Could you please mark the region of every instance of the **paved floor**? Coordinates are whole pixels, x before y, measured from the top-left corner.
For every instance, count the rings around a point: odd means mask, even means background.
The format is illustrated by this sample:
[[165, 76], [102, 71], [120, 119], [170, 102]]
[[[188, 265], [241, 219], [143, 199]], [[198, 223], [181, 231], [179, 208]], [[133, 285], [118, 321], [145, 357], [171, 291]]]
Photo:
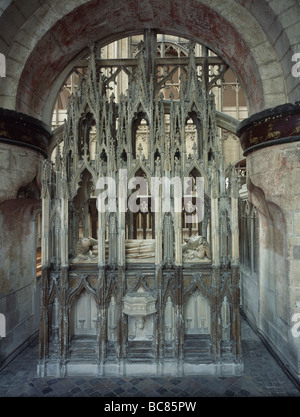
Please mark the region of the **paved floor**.
[[149, 378], [98, 378], [92, 377], [48, 378], [36, 378], [36, 369], [38, 349], [37, 342], [25, 350], [0, 372], [0, 397], [166, 397], [282, 397], [300, 397], [300, 391], [287, 376], [246, 322], [242, 318], [242, 331], [244, 366], [245, 371], [243, 376], [237, 377], [212, 377], [208, 376]]

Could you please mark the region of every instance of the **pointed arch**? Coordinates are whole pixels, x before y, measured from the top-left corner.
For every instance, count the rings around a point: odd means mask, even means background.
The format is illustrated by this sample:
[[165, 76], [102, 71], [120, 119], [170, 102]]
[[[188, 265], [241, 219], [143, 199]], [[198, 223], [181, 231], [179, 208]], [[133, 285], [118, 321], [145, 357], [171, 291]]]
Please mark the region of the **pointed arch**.
[[82, 276], [79, 282], [79, 283], [70, 293], [67, 300], [69, 306], [72, 306], [75, 301], [80, 295], [84, 290], [93, 297], [96, 303], [96, 305], [99, 305], [99, 301], [97, 297], [96, 290], [87, 282], [88, 276]]
[[80, 187], [80, 183], [82, 180], [81, 176], [85, 170], [88, 171], [91, 176], [93, 187], [96, 187], [96, 184], [98, 179], [97, 174], [90, 164], [86, 162], [84, 162], [77, 170], [74, 174], [71, 180], [70, 185], [70, 198], [73, 199], [76, 195]]
[[144, 163], [143, 160], [138, 160], [136, 164], [131, 170], [129, 173], [128, 178], [128, 182], [137, 175], [138, 172], [142, 173], [142, 171], [145, 175], [148, 183], [148, 189], [150, 192], [151, 188], [151, 173], [147, 167]]
[[194, 159], [192, 165], [188, 166], [185, 171], [184, 173], [184, 177], [189, 177], [191, 176], [193, 172], [199, 173], [199, 176], [204, 178], [204, 189], [206, 194], [210, 193], [209, 192], [209, 183], [210, 185], [209, 179], [207, 174], [196, 159]]
[[186, 304], [188, 300], [197, 290], [207, 299], [210, 304], [211, 302], [211, 297], [212, 297], [211, 293], [207, 287], [201, 282], [201, 277], [194, 277], [193, 281], [192, 282], [187, 288], [183, 295], [183, 300], [184, 304]]
[[106, 307], [108, 307], [112, 297], [115, 299], [117, 304], [119, 304], [119, 298], [120, 300], [119, 292], [114, 281], [114, 276], [112, 276], [108, 278], [109, 282], [104, 298], [103, 303]]
[[[229, 304], [232, 304], [233, 302], [233, 298], [232, 294], [230, 290], [230, 283], [229, 279], [225, 279], [222, 287], [220, 293], [220, 300], [222, 300], [223, 301], [226, 295]], [[222, 306], [222, 302], [220, 305], [220, 309]]]
[[52, 279], [52, 284], [49, 290], [48, 300], [48, 304], [52, 304], [56, 298], [56, 296], [60, 304], [62, 301], [62, 294], [60, 290], [59, 286], [56, 279]]
[[176, 305], [176, 297], [174, 293], [174, 290], [172, 286], [172, 278], [171, 275], [168, 279], [168, 281], [164, 291], [163, 298], [163, 304], [165, 304], [168, 298], [169, 297], [170, 297], [174, 305]]
[[141, 274], [139, 274], [136, 283], [129, 289], [128, 293], [134, 293], [141, 289], [145, 292], [152, 293], [152, 291], [148, 286], [146, 282], [145, 276]]
[[[146, 124], [147, 127], [148, 125], [148, 131], [149, 129], [150, 119], [148, 115], [144, 110], [141, 104], [139, 104], [134, 114], [134, 118], [132, 119], [131, 128], [131, 139], [132, 153], [135, 160], [138, 156], [137, 151], [137, 131], [138, 131], [141, 124], [142, 120], [145, 120]], [[150, 141], [150, 136], [149, 138], [149, 143]]]

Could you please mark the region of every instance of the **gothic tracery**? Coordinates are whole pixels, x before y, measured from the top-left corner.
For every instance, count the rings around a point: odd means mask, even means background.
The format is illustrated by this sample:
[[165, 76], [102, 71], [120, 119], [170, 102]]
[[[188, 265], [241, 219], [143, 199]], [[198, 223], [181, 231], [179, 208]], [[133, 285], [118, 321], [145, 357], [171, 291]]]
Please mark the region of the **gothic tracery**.
[[[92, 49], [88, 67], [79, 84], [77, 92], [71, 96], [64, 131], [62, 147], [58, 145], [52, 171], [48, 161], [43, 164], [43, 303], [42, 308], [40, 374], [69, 373], [87, 364], [94, 366], [93, 372], [100, 375], [129, 374], [139, 373], [138, 367], [143, 363], [143, 372], [156, 375], [200, 373], [237, 374], [243, 370], [238, 319], [239, 299], [237, 184], [234, 170], [226, 171], [224, 151], [218, 134], [214, 96], [206, 89], [203, 75], [199, 74], [192, 43], [176, 99], [172, 93], [167, 99], [161, 94], [162, 78], [154, 75], [155, 59], [148, 51], [156, 35], [151, 33], [151, 42], [140, 43], [135, 65], [129, 72], [127, 93], [116, 97], [110, 93], [109, 84], [113, 76], [102, 69]], [[116, 187], [107, 197], [105, 210], [99, 210], [97, 180], [108, 176]], [[55, 303], [49, 299], [49, 285], [55, 277], [61, 295]], [[163, 187], [155, 188], [150, 178], [157, 177], [169, 179], [168, 201]], [[47, 316], [53, 309], [60, 336], [53, 341], [53, 332]], [[197, 178], [203, 179], [202, 213], [198, 213], [195, 204], [201, 188]], [[83, 258], [75, 252], [80, 238], [86, 245]], [[128, 205], [135, 193], [138, 204], [136, 213]], [[147, 188], [136, 187], [136, 181], [142, 179], [147, 183]], [[185, 178], [188, 183], [187, 191], [181, 194]], [[226, 275], [227, 291], [222, 291], [222, 283]], [[224, 339], [227, 343], [226, 356], [222, 356]], [[120, 169], [128, 175], [124, 179], [120, 174]], [[54, 349], [56, 355], [47, 354]]]

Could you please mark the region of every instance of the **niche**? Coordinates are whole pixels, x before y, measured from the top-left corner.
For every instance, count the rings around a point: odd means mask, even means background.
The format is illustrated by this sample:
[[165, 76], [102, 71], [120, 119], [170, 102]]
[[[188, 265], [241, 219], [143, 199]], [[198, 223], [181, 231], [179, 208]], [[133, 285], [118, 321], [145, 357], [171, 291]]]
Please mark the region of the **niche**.
[[189, 298], [184, 310], [185, 330], [185, 334], [191, 334], [195, 335], [204, 334], [210, 334], [210, 306], [208, 300], [201, 294], [199, 290], [196, 290]]
[[175, 327], [174, 329], [175, 323], [175, 308], [170, 296], [169, 296], [166, 303], [164, 312], [165, 332], [165, 340], [168, 341], [173, 341], [174, 339]]
[[145, 159], [148, 159], [149, 153], [150, 138], [150, 134], [149, 125], [145, 114], [141, 112], [133, 122], [132, 131], [132, 143], [133, 155], [136, 159], [140, 154], [144, 155]]
[[230, 336], [231, 327], [230, 322], [231, 324], [230, 311], [230, 305], [227, 299], [227, 296], [225, 296], [223, 301], [222, 304], [221, 310], [222, 330], [222, 340], [225, 342], [229, 342], [231, 337]]
[[116, 340], [117, 319], [117, 315], [118, 313], [117, 308], [117, 304], [115, 299], [113, 295], [112, 297], [108, 308], [108, 314], [107, 329], [108, 341], [113, 342], [117, 341]]
[[188, 118], [186, 121], [185, 136], [186, 134], [186, 151], [187, 155], [191, 155], [195, 154], [198, 158], [202, 158], [203, 149], [201, 137], [201, 122], [197, 116], [196, 112], [193, 111], [188, 114]]
[[90, 293], [89, 295], [86, 290], [83, 290], [75, 301], [72, 307], [71, 316], [71, 327], [73, 330], [73, 335], [95, 335], [97, 327], [97, 309], [95, 300]]

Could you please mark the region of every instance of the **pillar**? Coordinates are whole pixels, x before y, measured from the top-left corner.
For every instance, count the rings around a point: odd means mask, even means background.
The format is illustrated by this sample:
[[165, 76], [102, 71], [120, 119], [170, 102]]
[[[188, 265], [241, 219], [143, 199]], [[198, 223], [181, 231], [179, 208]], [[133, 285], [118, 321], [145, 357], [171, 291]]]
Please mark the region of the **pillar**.
[[219, 180], [217, 170], [214, 162], [212, 169], [212, 174], [211, 197], [211, 236], [212, 258], [212, 264], [218, 267], [220, 264], [220, 250], [219, 227]]
[[41, 165], [47, 154], [48, 145], [51, 137], [51, 132], [49, 127], [38, 120], [21, 113], [6, 109], [0, 108], [0, 221], [1, 237], [4, 243], [0, 250], [0, 313], [6, 317], [6, 337], [1, 340], [0, 349], [0, 368], [9, 361], [10, 357], [26, 346], [38, 332], [39, 324], [39, 306], [40, 302], [38, 298], [42, 279], [36, 279], [36, 215], [42, 208], [40, 199], [41, 179]]
[[[60, 258], [61, 260], [61, 266], [64, 267], [68, 266], [69, 262], [68, 257], [69, 250], [68, 249], [68, 198], [65, 192], [64, 194], [61, 198], [61, 210], [60, 214], [61, 218], [61, 228], [60, 232], [61, 234], [60, 238], [61, 240], [61, 246], [60, 244], [61, 254]], [[67, 184], [65, 184], [64, 189], [66, 185]]]
[[161, 186], [159, 189], [159, 196], [155, 198], [155, 200], [154, 205], [152, 202], [152, 207], [155, 206], [155, 265], [157, 266], [161, 266], [162, 264], [162, 236], [163, 222], [162, 211]]
[[125, 248], [125, 244], [126, 218], [127, 196], [127, 170], [122, 170], [124, 171], [119, 171], [119, 175], [118, 182], [119, 180], [118, 189], [118, 265], [122, 267], [125, 266], [126, 260], [125, 253], [126, 255]]
[[257, 285], [259, 293], [259, 301], [256, 314], [252, 314], [252, 319], [258, 330], [267, 341], [270, 347], [280, 358], [294, 378], [300, 379], [300, 339], [293, 335], [292, 329], [295, 324], [295, 314], [300, 313], [300, 277], [299, 273], [300, 263], [300, 163], [300, 103], [293, 104], [285, 104], [256, 114], [240, 123], [237, 132], [246, 158], [248, 197], [250, 201], [257, 209], [259, 221], [259, 281]]
[[101, 210], [98, 210], [98, 237], [97, 235], [98, 243], [98, 266], [100, 267], [104, 267], [105, 265], [105, 250], [106, 252], [105, 243], [105, 233], [106, 225], [105, 216], [105, 212], [101, 212]]
[[174, 221], [175, 249], [175, 265], [180, 266], [182, 265], [182, 213], [180, 212], [175, 212], [174, 215]]
[[239, 196], [238, 191], [238, 181], [234, 168], [231, 174], [231, 241], [232, 245], [231, 250], [231, 264], [235, 266], [239, 266], [239, 233], [238, 204], [238, 200]]

